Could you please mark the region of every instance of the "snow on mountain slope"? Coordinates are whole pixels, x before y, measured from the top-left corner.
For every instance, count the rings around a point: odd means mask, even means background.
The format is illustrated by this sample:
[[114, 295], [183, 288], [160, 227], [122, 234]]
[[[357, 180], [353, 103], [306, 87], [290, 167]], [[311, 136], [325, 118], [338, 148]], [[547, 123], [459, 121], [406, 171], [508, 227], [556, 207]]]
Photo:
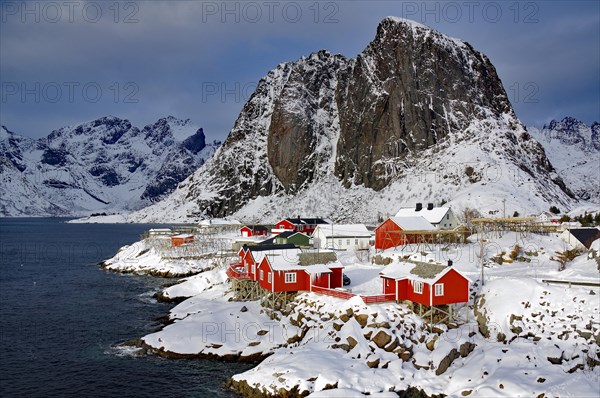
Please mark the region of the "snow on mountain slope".
[[490, 59], [464, 41], [453, 39], [422, 25], [395, 18], [386, 18], [379, 24], [375, 39], [353, 60], [321, 50], [297, 61], [280, 64], [263, 78], [241, 112], [224, 144], [202, 168], [180, 184], [179, 188], [163, 201], [130, 215], [130, 221], [191, 221], [204, 217], [232, 215], [249, 220], [273, 221], [281, 216], [307, 214], [347, 221], [373, 221], [380, 215], [394, 213], [398, 207], [415, 203], [448, 201], [456, 207], [477, 207], [483, 210], [500, 210], [504, 198], [510, 211], [536, 212], [554, 203], [568, 209], [577, 201], [549, 162], [542, 146], [530, 136], [515, 115]]
[[174, 190], [177, 184], [203, 164], [214, 152], [219, 143], [206, 144], [203, 131], [186, 120], [180, 120], [170, 116], [140, 130], [128, 121], [114, 117], [105, 117], [76, 126], [62, 128], [54, 131], [45, 138], [34, 140], [16, 135], [3, 127], [0, 131], [0, 175], [2, 183], [0, 187], [0, 214], [7, 216], [83, 215], [96, 211], [117, 211], [138, 209], [162, 198]]
[[600, 123], [594, 122], [591, 126], [571, 117], [566, 117], [561, 121], [552, 121], [540, 129], [533, 127], [528, 129], [531, 135], [543, 145], [548, 157], [569, 188], [581, 199], [593, 201], [600, 204]]

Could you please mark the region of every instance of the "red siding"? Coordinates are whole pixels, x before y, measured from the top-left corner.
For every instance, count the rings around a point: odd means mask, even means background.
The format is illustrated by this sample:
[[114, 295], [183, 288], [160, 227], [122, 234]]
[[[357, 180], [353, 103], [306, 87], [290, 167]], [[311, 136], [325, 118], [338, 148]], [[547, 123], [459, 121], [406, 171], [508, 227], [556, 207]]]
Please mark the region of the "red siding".
[[435, 290], [434, 288], [432, 299], [434, 305], [450, 304], [464, 302], [468, 302], [469, 294], [469, 287], [468, 280], [453, 269], [435, 283], [444, 283], [444, 296], [435, 296]]
[[[308, 290], [310, 289], [310, 276], [303, 270], [275, 271], [272, 270], [266, 256], [257, 268], [257, 276], [255, 280], [259, 281], [260, 286], [270, 291], [282, 292]], [[296, 274], [296, 283], [285, 283], [285, 273], [292, 273]], [[264, 278], [261, 282], [259, 278], [260, 273], [260, 269], [264, 270]], [[268, 284], [268, 273], [272, 272], [272, 284]]]
[[332, 272], [330, 282], [331, 282], [330, 287], [331, 288], [339, 288], [343, 287], [343, 268], [331, 268]]
[[415, 281], [409, 281], [406, 286], [406, 299], [411, 301], [415, 303], [419, 303], [425, 305], [430, 305], [429, 285], [427, 283], [423, 283], [422, 293], [415, 293], [414, 290]]
[[389, 236], [393, 241], [392, 243], [389, 238], [386, 237], [386, 232], [395, 231], [399, 231], [403, 230], [394, 222], [389, 218], [376, 228], [375, 233], [375, 249], [386, 249], [400, 245], [405, 244], [405, 237], [401, 235], [395, 234], [390, 234]]
[[317, 274], [312, 277], [312, 286], [316, 286], [326, 288], [330, 288], [330, 279], [332, 274], [326, 273], [322, 274]]

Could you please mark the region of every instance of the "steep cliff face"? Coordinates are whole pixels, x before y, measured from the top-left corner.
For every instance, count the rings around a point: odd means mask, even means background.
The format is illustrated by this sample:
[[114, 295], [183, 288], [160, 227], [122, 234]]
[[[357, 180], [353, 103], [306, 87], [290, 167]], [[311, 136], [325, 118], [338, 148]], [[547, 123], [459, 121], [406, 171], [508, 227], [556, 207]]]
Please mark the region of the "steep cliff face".
[[[191, 177], [164, 203], [135, 215], [140, 219], [150, 219], [167, 208], [180, 207], [191, 217], [228, 215], [251, 208], [260, 217], [278, 212], [273, 203], [282, 200], [291, 206], [300, 205], [298, 197], [310, 197], [313, 189], [335, 191], [336, 201], [353, 201], [359, 187], [361, 200], [382, 195], [406, 183], [405, 194], [394, 194], [398, 200], [410, 200], [424, 187], [409, 180], [418, 172], [426, 172], [427, 167], [439, 170], [439, 163], [462, 163], [455, 167], [454, 191], [448, 189], [448, 181], [437, 181], [438, 186], [425, 186], [429, 195], [448, 200], [458, 195], [463, 186], [465, 162], [477, 163], [480, 171], [489, 166], [484, 160], [498, 165], [507, 179], [511, 169], [518, 169], [533, 185], [537, 202], [569, 202], [572, 195], [550, 164], [541, 145], [530, 137], [515, 115], [494, 67], [487, 57], [465, 42], [445, 36], [425, 26], [409, 21], [388, 17], [380, 23], [374, 40], [354, 60], [321, 51], [295, 61], [279, 65], [260, 81], [256, 90], [244, 107], [226, 141], [213, 158]], [[523, 183], [514, 179], [506, 182], [524, 190]], [[486, 182], [469, 177], [470, 183]], [[312, 206], [320, 200], [317, 193]]]

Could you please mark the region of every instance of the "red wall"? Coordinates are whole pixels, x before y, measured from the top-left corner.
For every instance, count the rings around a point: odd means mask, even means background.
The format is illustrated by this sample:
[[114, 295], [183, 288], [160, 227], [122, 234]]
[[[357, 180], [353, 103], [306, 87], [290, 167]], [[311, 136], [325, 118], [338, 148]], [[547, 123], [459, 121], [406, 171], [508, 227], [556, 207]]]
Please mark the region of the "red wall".
[[432, 298], [434, 305], [450, 304], [464, 302], [468, 302], [469, 294], [469, 289], [468, 280], [452, 269], [437, 282], [436, 283], [444, 283], [444, 296], [435, 296], [435, 289]]
[[429, 286], [427, 283], [423, 283], [423, 288], [421, 294], [414, 292], [414, 283], [407, 281], [406, 288], [406, 299], [411, 301], [415, 303], [419, 303], [425, 305], [430, 305], [429, 302], [430, 298], [429, 293]]

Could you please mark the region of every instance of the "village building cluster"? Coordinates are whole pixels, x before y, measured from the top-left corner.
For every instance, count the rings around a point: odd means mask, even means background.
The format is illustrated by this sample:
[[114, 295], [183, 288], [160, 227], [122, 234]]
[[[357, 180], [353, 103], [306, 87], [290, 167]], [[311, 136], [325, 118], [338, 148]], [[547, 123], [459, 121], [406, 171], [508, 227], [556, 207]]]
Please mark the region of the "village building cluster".
[[[351, 284], [337, 255], [340, 251], [352, 251], [356, 253], [380, 253], [390, 249], [401, 250], [407, 245], [432, 244], [447, 242], [463, 243], [473, 231], [463, 225], [451, 207], [417, 203], [414, 207], [400, 209], [395, 215], [387, 217], [379, 225], [351, 224], [337, 224], [323, 218], [306, 218], [300, 216], [280, 219], [276, 224], [251, 224], [243, 225], [236, 221], [225, 221], [230, 231], [239, 230], [239, 236], [234, 245], [238, 259], [227, 268], [226, 272], [238, 300], [253, 300], [270, 295], [306, 291], [350, 299], [354, 294], [345, 286]], [[453, 266], [450, 260], [447, 264], [433, 263], [422, 263], [408, 259], [390, 263], [379, 274], [381, 285], [381, 294], [374, 296], [361, 296], [365, 302], [404, 301], [432, 308], [468, 302], [470, 280]], [[596, 228], [582, 228], [578, 225], [559, 225], [551, 213], [544, 212], [537, 217], [480, 219], [473, 220], [480, 225], [500, 223], [535, 225], [545, 231], [550, 229], [561, 234], [562, 239], [574, 247], [589, 249], [591, 244], [600, 237], [600, 231]], [[153, 229], [148, 232], [152, 236], [169, 236], [172, 247], [184, 246], [194, 242], [194, 233], [190, 230]], [[201, 228], [222, 224], [212, 220], [210, 225], [200, 225]]]

